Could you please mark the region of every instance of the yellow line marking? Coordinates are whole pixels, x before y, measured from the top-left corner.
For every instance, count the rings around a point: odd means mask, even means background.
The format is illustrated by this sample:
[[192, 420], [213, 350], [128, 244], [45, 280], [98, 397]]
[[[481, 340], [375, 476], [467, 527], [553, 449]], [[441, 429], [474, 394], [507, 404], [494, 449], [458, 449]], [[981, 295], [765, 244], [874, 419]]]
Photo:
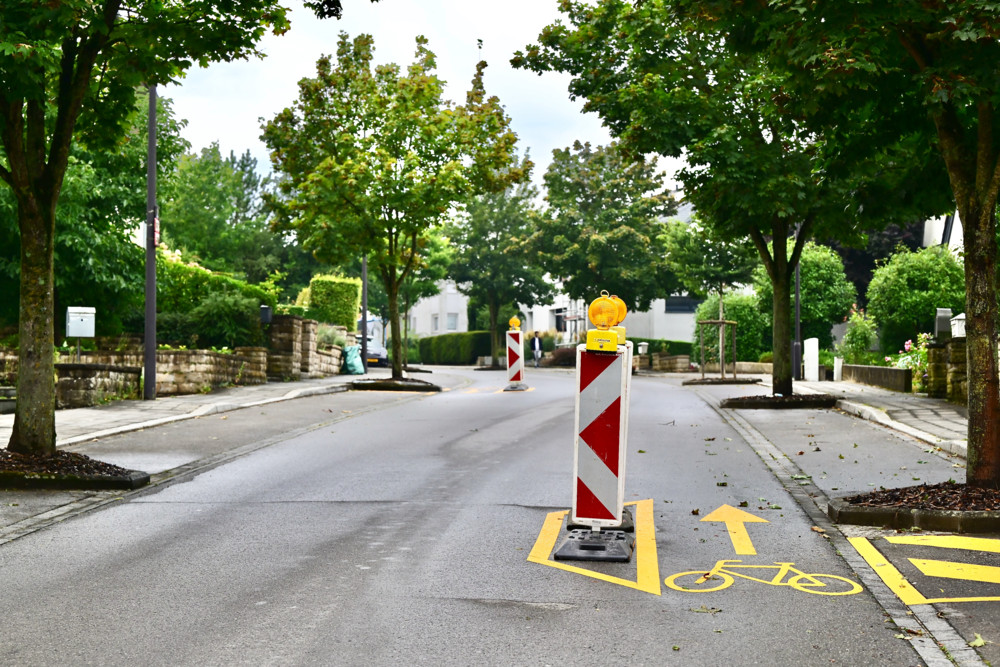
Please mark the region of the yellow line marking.
[[656, 551], [655, 530], [653, 516], [654, 508], [652, 499], [625, 503], [635, 506], [635, 554], [637, 574], [635, 582], [549, 559], [561, 531], [564, 517], [568, 514], [568, 510], [553, 512], [548, 514], [541, 531], [527, 559], [529, 561], [657, 595], [661, 595], [658, 560]]
[[1000, 583], [1000, 567], [924, 559], [918, 559], [910, 558], [909, 561], [927, 576], [974, 581], [989, 583]]
[[886, 536], [886, 540], [894, 544], [915, 545], [996, 553], [1000, 553], [1000, 540], [994, 539], [946, 535], [937, 536], [927, 535], [917, 536]]
[[871, 543], [866, 537], [853, 537], [848, 539], [858, 552], [868, 563], [884, 582], [900, 599], [903, 603], [909, 606], [931, 603], [908, 582], [903, 576]]
[[703, 518], [701, 522], [721, 522], [725, 523], [736, 554], [743, 555], [756, 555], [756, 551], [744, 523], [753, 522], [769, 523], [766, 519], [761, 518], [737, 508], [725, 504]]
[[[923, 604], [1000, 601], [1000, 596], [965, 597], [947, 598], [926, 598], [909, 583], [903, 576], [871, 543], [866, 537], [847, 538], [860, 554], [893, 592], [908, 606]], [[894, 542], [899, 539], [905, 540], [910, 538], [887, 538], [890, 542]], [[921, 568], [914, 559], [910, 559], [916, 567]], [[962, 538], [970, 540], [985, 538]], [[946, 576], [929, 574], [928, 576]], [[926, 537], [939, 537], [937, 536], [922, 536]], [[931, 563], [937, 561], [925, 561]]]

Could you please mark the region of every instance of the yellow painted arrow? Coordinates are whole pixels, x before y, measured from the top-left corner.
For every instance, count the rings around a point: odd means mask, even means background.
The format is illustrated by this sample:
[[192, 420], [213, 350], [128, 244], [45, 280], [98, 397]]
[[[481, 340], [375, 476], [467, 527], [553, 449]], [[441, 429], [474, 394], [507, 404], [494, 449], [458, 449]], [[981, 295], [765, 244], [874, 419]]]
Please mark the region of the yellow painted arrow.
[[725, 504], [701, 519], [702, 522], [721, 522], [725, 523], [736, 553], [742, 555], [753, 555], [757, 554], [744, 523], [755, 522], [767, 523], [768, 521], [740, 509]]

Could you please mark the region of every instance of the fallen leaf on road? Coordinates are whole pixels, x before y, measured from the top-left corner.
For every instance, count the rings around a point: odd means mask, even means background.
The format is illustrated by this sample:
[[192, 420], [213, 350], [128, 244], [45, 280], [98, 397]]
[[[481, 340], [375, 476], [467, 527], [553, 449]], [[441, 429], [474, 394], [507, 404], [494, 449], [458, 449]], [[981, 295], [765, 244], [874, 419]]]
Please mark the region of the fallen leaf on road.
[[691, 514], [696, 516], [699, 515], [700, 511], [700, 509], [695, 509], [691, 511]]
[[698, 608], [690, 608], [689, 611], [697, 613], [709, 613], [713, 615], [722, 611], [721, 609], [717, 608], [708, 608], [703, 605]]
[[967, 644], [971, 647], [976, 647], [976, 648], [985, 646], [987, 642], [983, 639], [979, 633], [975, 633], [975, 639]]
[[819, 533], [826, 533], [825, 529], [823, 529], [817, 526], [812, 526], [812, 531]]

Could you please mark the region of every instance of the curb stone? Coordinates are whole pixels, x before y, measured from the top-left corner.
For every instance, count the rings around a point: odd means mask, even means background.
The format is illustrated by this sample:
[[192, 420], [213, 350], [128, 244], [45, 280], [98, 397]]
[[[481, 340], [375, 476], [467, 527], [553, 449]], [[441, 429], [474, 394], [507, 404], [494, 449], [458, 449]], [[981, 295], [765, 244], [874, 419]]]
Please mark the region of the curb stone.
[[834, 498], [829, 500], [827, 514], [835, 523], [901, 529], [919, 528], [925, 530], [958, 533], [1000, 533], [1000, 512], [981, 511], [931, 510], [863, 506], [850, 504], [846, 498]]

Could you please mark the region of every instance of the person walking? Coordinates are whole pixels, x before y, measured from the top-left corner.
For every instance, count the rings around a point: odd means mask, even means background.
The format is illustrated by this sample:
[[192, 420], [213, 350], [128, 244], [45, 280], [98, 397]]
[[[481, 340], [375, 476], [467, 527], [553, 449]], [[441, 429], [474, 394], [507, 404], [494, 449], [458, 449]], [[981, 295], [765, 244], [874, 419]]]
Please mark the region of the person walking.
[[542, 356], [542, 340], [536, 330], [532, 339], [531, 344], [534, 360], [534, 367], [538, 369], [541, 356]]

